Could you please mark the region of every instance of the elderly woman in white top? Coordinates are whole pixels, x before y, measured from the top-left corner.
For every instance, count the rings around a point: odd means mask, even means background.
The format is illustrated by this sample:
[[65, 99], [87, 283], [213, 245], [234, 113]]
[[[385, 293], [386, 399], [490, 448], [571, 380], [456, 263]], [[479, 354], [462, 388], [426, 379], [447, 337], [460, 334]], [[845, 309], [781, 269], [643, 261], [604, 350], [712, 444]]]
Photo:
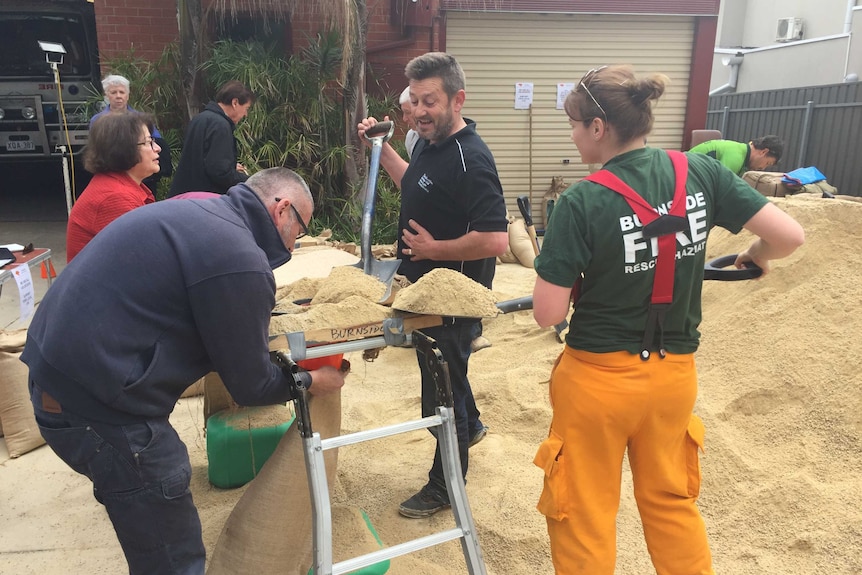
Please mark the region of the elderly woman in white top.
[[409, 129], [405, 136], [405, 145], [408, 156], [408, 159], [412, 158], [412, 153], [419, 138], [419, 136], [415, 129], [412, 113], [412, 105], [410, 99], [409, 86], [402, 91], [399, 100], [399, 104], [402, 112], [402, 116]]
[[[130, 81], [122, 75], [110, 74], [102, 80], [103, 91], [107, 105], [103, 110], [92, 116], [89, 124], [91, 128], [99, 118], [108, 114], [119, 113], [139, 113], [129, 105], [130, 89]], [[153, 126], [151, 135], [161, 149], [159, 160], [160, 171], [144, 180], [144, 183], [156, 194], [159, 180], [163, 177], [168, 177], [172, 175], [173, 169], [171, 158], [171, 151], [169, 146], [155, 126]]]

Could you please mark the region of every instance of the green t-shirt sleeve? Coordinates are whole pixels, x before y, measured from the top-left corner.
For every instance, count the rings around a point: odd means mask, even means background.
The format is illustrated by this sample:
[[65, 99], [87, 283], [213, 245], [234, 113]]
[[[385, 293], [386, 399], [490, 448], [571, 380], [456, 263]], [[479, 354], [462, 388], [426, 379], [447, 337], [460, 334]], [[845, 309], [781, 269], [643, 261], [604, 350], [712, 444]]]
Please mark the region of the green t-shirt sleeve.
[[541, 251], [533, 263], [539, 277], [550, 283], [563, 287], [572, 287], [591, 259], [591, 252], [588, 246], [589, 236], [589, 228], [584, 218], [586, 211], [583, 206], [579, 206], [578, 189], [592, 184], [580, 182], [573, 185], [562, 194], [557, 201], [546, 229]]
[[711, 173], [712, 184], [711, 188], [714, 194], [713, 208], [714, 212], [713, 224], [722, 227], [735, 234], [741, 230], [746, 222], [752, 218], [769, 200], [753, 188], [745, 181], [728, 170], [723, 169], [710, 159], [689, 155], [689, 160], [704, 169], [698, 173]]

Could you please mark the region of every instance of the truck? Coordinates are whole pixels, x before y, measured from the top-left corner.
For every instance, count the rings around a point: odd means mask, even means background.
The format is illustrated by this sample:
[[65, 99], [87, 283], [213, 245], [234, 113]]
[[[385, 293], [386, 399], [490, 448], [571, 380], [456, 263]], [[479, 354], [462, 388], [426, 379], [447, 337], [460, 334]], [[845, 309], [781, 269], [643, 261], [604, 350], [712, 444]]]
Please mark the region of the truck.
[[59, 158], [66, 152], [77, 153], [86, 145], [91, 107], [101, 93], [99, 62], [93, 0], [1, 0], [0, 5], [0, 164], [17, 162], [23, 160]]

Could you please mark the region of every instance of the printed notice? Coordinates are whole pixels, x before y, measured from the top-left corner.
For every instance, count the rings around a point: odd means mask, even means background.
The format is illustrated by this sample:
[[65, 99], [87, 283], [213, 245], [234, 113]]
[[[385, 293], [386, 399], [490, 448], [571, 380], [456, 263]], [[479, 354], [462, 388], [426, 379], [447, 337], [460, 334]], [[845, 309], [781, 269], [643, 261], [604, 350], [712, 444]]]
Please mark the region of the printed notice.
[[557, 83], [557, 94], [556, 109], [560, 110], [564, 109], [564, 105], [566, 98], [570, 92], [574, 89], [575, 83]]
[[19, 289], [20, 309], [20, 316], [19, 320], [23, 322], [29, 319], [33, 312], [35, 299], [32, 278], [29, 266], [25, 264], [21, 264], [11, 270]]
[[533, 83], [529, 82], [519, 82], [515, 84], [515, 96], [514, 109], [528, 109], [531, 107], [533, 99]]

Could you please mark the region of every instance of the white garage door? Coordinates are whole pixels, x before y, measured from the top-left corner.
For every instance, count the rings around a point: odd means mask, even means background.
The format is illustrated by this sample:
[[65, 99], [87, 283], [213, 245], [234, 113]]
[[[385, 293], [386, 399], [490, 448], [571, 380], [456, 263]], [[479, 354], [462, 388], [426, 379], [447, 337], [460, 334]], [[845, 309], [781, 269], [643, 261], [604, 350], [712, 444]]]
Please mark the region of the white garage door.
[[[556, 108], [558, 83], [577, 82], [586, 70], [605, 64], [632, 64], [638, 75], [659, 72], [670, 77], [671, 83], [655, 109], [656, 120], [648, 145], [669, 149], [679, 149], [682, 140], [692, 47], [694, 22], [692, 17], [450, 12], [446, 16], [446, 50], [459, 60], [467, 75], [467, 97], [463, 114], [477, 122], [479, 132], [491, 149], [496, 160], [510, 212], [518, 215], [515, 197], [528, 194], [534, 207], [537, 228], [542, 226], [540, 206], [553, 176], [561, 176], [568, 185], [588, 174], [571, 139], [565, 111]], [[533, 82], [533, 101], [531, 110], [515, 109], [515, 84], [519, 82]]]

